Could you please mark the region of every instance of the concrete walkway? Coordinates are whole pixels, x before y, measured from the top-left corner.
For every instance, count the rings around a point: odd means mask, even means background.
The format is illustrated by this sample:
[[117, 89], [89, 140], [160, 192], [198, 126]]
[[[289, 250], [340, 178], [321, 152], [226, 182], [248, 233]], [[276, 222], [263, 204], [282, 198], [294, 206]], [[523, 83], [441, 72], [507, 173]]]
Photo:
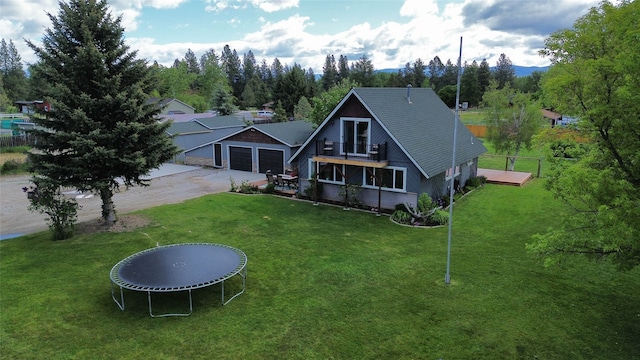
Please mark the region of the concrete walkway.
[[[119, 191], [114, 194], [113, 199], [118, 214], [123, 214], [151, 207], [182, 202], [186, 200], [210, 194], [229, 191], [231, 187], [231, 180], [238, 185], [245, 181], [251, 183], [257, 182], [265, 179], [265, 175], [241, 171], [204, 168], [172, 164], [165, 164], [149, 174], [150, 185], [146, 187], [137, 186], [129, 188], [121, 187]], [[47, 230], [46, 215], [28, 211], [29, 202], [22, 188], [30, 185], [30, 175], [19, 176], [3, 176], [0, 182], [0, 240], [14, 238], [27, 234]], [[78, 211], [78, 222], [90, 221], [99, 219], [101, 215], [101, 199], [93, 194], [86, 194], [72, 191], [67, 195], [75, 197], [81, 207]]]

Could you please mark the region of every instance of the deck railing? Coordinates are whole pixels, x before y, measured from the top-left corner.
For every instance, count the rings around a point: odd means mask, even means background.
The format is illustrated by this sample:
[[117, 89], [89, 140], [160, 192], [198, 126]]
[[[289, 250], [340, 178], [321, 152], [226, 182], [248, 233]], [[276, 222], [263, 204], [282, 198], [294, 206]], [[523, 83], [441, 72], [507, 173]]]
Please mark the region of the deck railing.
[[316, 141], [316, 156], [342, 157], [346, 159], [355, 158], [359, 159], [366, 158], [377, 161], [387, 161], [387, 143], [365, 144], [355, 144], [352, 142], [337, 142], [327, 139], [321, 139]]

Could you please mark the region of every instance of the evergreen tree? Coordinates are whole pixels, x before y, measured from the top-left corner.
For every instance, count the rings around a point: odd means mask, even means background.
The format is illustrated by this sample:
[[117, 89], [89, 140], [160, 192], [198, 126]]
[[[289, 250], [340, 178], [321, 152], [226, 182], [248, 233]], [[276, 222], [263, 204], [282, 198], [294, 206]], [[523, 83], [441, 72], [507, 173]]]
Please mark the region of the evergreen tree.
[[300, 98], [300, 99], [294, 108], [294, 118], [297, 120], [305, 120], [309, 119], [312, 113], [313, 109], [307, 98], [304, 96]]
[[323, 68], [322, 85], [323, 90], [327, 90], [336, 84], [338, 80], [338, 71], [337, 71], [335, 59], [333, 55], [327, 55], [325, 61]]
[[12, 40], [10, 40], [8, 44], [3, 37], [0, 43], [0, 73], [3, 77], [3, 87], [6, 94], [10, 101], [24, 100], [28, 92], [28, 82], [23, 67], [21, 58]]
[[356, 61], [352, 66], [350, 70], [350, 79], [364, 87], [372, 87], [374, 84], [374, 67], [370, 59], [365, 55], [364, 55]]
[[425, 72], [427, 67], [425, 63], [419, 58], [413, 63], [413, 71], [415, 79], [416, 84], [414, 85], [417, 87], [422, 87], [425, 82], [427, 79], [426, 73]]
[[234, 98], [240, 98], [244, 87], [241, 71], [241, 61], [235, 49], [233, 50], [230, 49], [229, 45], [225, 45], [222, 52], [220, 60], [222, 68], [227, 77], [229, 85], [231, 86]]
[[491, 77], [491, 70], [489, 65], [486, 59], [483, 59], [480, 64], [477, 74], [477, 79], [481, 96], [485, 93], [489, 85]]
[[286, 115], [293, 115], [294, 107], [298, 102], [300, 98], [307, 95], [307, 80], [304, 72], [299, 64], [294, 64], [293, 68], [280, 77], [276, 84], [276, 88], [274, 92], [275, 101], [276, 101], [284, 108]]
[[185, 55], [184, 61], [186, 64], [187, 68], [187, 72], [191, 74], [200, 74], [201, 72], [198, 60], [193, 51], [189, 48], [186, 54]]
[[482, 96], [480, 92], [480, 87], [478, 81], [478, 74], [479, 66], [475, 60], [469, 65], [465, 62], [463, 73], [461, 76], [460, 99], [461, 102], [468, 102], [471, 106], [475, 106], [479, 104]]
[[[456, 86], [457, 84], [458, 67], [457, 64], [453, 64], [449, 58], [444, 66], [444, 71], [441, 80], [441, 87], [450, 86]], [[455, 104], [455, 99], [454, 102]]]
[[159, 106], [147, 102], [152, 83], [146, 61], [136, 59], [136, 52], [130, 52], [124, 41], [124, 29], [121, 25], [121, 16], [114, 19], [109, 11], [106, 0], [70, 0], [59, 3], [60, 9], [57, 16], [47, 13], [53, 27], [45, 30], [42, 48], [28, 41], [30, 47], [39, 59], [38, 67], [41, 77], [52, 87], [47, 89], [46, 98], [53, 106], [45, 116], [34, 120], [47, 130], [33, 130], [39, 139], [34, 151], [29, 154], [30, 171], [59, 185], [97, 193], [102, 201], [102, 217], [107, 225], [117, 221], [112, 197], [121, 180], [125, 186], [149, 184], [145, 177], [152, 170], [172, 158], [177, 149], [166, 134], [169, 123], [159, 123], [155, 117], [160, 111]]
[[444, 86], [443, 78], [445, 67], [438, 56], [435, 56], [429, 63], [427, 67], [429, 74], [429, 82], [433, 88], [436, 93]]
[[350, 75], [350, 69], [347, 56], [341, 55], [340, 56], [338, 62], [338, 70], [336, 82], [339, 83], [343, 81], [344, 80], [349, 79]]
[[515, 77], [515, 69], [512, 64], [511, 60], [503, 53], [499, 56], [494, 73], [494, 78], [497, 82], [498, 86], [498, 90], [504, 88], [507, 84], [512, 85], [514, 81]]
[[273, 123], [274, 122], [286, 122], [287, 120], [287, 115], [285, 110], [283, 106], [282, 105], [281, 101], [277, 101], [276, 106], [274, 110], [274, 114], [272, 118]]
[[216, 86], [213, 92], [212, 102], [212, 108], [220, 115], [231, 115], [238, 110], [235, 104], [235, 99], [231, 93], [231, 91], [227, 84]]

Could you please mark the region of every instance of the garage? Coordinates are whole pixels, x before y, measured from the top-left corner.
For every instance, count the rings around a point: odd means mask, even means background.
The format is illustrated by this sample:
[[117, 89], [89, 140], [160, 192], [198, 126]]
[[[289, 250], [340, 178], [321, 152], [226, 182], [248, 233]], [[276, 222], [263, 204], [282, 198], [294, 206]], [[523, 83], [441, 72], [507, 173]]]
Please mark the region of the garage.
[[284, 151], [280, 150], [262, 149], [258, 149], [258, 173], [266, 173], [268, 169], [275, 174], [280, 174], [284, 173]]
[[245, 147], [229, 146], [229, 167], [231, 170], [235, 170], [252, 172], [252, 147]]

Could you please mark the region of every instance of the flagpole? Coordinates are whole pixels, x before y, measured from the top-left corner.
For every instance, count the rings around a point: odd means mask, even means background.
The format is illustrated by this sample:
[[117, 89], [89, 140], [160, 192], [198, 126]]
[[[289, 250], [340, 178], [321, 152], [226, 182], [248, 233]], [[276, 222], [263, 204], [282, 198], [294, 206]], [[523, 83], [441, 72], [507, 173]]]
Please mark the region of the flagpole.
[[454, 194], [456, 159], [457, 128], [459, 120], [460, 83], [461, 81], [461, 66], [462, 44], [462, 37], [460, 37], [460, 45], [458, 63], [457, 85], [455, 109], [454, 126], [453, 135], [452, 156], [451, 177], [450, 184], [449, 207], [448, 237], [446, 271], [445, 278], [445, 284], [450, 284], [451, 279], [450, 272], [450, 261], [451, 253], [452, 231], [453, 215], [454, 199]]

